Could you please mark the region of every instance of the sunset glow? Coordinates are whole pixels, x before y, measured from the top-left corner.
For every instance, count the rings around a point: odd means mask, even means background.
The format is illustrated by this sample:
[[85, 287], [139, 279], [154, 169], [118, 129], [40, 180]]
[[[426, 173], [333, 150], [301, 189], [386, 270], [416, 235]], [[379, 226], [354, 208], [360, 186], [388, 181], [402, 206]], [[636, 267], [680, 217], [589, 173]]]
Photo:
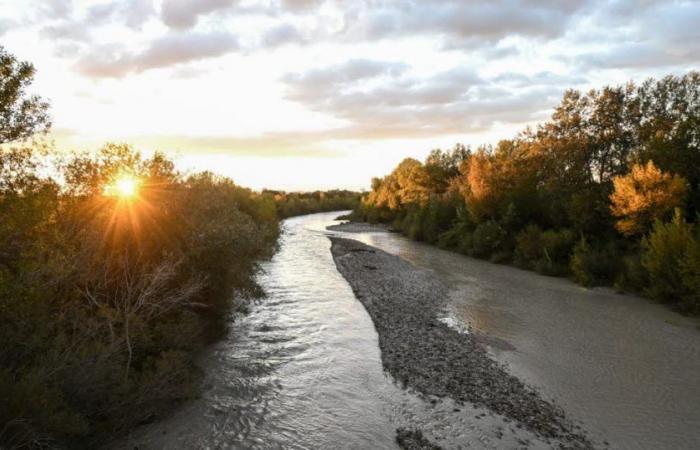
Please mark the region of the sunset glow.
[[296, 190], [334, 188], [369, 189], [369, 178], [388, 172], [406, 156], [423, 159], [432, 148], [450, 148], [457, 142], [474, 145], [493, 144], [547, 118], [567, 88], [587, 89], [679, 73], [697, 66], [700, 2], [622, 2], [588, 1], [566, 2], [499, 1], [476, 3], [459, 0], [422, 1], [226, 0], [78, 0], [70, 1], [0, 0], [0, 34], [6, 49], [37, 66], [36, 90], [51, 101], [54, 122], [51, 137], [60, 149], [95, 150], [106, 142], [125, 142], [144, 152], [164, 151], [186, 170], [211, 170], [248, 187]]
[[120, 175], [115, 181], [106, 188], [106, 193], [109, 195], [118, 197], [124, 199], [132, 199], [137, 195], [140, 183], [138, 179], [130, 175]]

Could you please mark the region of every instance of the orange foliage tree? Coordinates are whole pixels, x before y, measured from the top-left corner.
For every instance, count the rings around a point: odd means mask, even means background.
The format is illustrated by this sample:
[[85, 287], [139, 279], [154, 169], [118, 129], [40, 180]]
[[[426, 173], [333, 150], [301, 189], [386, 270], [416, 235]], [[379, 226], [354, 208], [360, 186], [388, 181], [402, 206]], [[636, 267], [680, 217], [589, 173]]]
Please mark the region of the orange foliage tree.
[[635, 164], [629, 174], [613, 177], [614, 191], [610, 196], [612, 214], [617, 217], [616, 228], [625, 235], [630, 236], [645, 233], [654, 220], [662, 219], [670, 214], [673, 210], [681, 205], [687, 190], [686, 180], [677, 175], [663, 172], [655, 166], [650, 160], [646, 165]]

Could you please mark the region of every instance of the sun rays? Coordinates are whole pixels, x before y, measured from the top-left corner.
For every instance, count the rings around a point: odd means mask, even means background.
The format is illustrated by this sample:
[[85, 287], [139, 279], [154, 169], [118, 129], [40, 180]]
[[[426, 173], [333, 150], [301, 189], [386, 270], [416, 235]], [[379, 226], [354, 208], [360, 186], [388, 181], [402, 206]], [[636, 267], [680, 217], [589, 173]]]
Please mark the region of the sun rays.
[[105, 187], [105, 195], [116, 197], [123, 200], [132, 200], [137, 197], [142, 183], [140, 179], [130, 174], [123, 173], [117, 176], [114, 181], [109, 184]]

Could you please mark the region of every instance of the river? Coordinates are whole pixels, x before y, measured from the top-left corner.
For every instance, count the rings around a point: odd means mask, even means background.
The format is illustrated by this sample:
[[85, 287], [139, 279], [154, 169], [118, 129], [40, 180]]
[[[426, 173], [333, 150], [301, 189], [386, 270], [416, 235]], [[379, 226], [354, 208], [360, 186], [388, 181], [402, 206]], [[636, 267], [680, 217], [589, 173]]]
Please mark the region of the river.
[[[250, 307], [249, 314], [233, 316], [229, 335], [201, 358], [205, 376], [202, 396], [161, 421], [141, 428], [115, 448], [285, 448], [364, 448], [371, 449], [394, 448], [397, 426], [421, 427], [429, 438], [448, 448], [507, 448], [517, 446], [517, 439], [528, 439], [533, 447], [545, 447], [543, 442], [497, 417], [475, 409], [446, 402], [429, 402], [399, 388], [382, 369], [376, 333], [369, 317], [333, 264], [327, 228], [339, 213], [325, 213], [286, 219], [278, 253], [264, 267], [258, 279], [268, 296]], [[586, 290], [563, 280], [471, 259], [412, 241], [394, 233], [354, 233], [347, 236], [385, 250], [433, 272], [451, 288], [449, 318], [493, 339], [492, 356], [510, 367], [511, 371], [557, 402], [599, 442], [608, 441], [612, 448], [700, 448], [700, 334], [697, 321], [687, 319], [647, 300], [615, 294], [607, 290]]]

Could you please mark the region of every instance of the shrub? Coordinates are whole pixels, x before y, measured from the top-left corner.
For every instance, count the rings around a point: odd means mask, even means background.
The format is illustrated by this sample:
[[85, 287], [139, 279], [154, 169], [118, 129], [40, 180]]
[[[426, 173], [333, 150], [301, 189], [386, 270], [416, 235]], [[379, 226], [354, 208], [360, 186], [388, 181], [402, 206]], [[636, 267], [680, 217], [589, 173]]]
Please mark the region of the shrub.
[[648, 291], [652, 297], [664, 302], [673, 303], [685, 310], [691, 310], [696, 307], [697, 295], [696, 286], [698, 270], [697, 255], [697, 240], [693, 232], [693, 225], [686, 223], [678, 209], [673, 220], [667, 223], [656, 221], [650, 234], [642, 240], [642, 264], [649, 274], [649, 286]]
[[544, 257], [536, 264], [536, 271], [550, 275], [562, 275], [567, 273], [573, 246], [576, 241], [574, 233], [570, 230], [566, 229], [560, 230], [547, 230], [542, 235], [542, 240]]
[[619, 255], [614, 247], [610, 244], [602, 247], [590, 245], [584, 237], [575, 246], [571, 257], [570, 268], [576, 281], [580, 284], [586, 286], [598, 286], [609, 285], [612, 283], [620, 269]]
[[693, 240], [687, 248], [686, 252], [681, 268], [683, 283], [687, 291], [687, 294], [684, 300], [689, 310], [696, 312], [700, 311], [700, 232], [696, 224], [696, 232]]
[[543, 233], [537, 225], [530, 225], [517, 236], [515, 252], [516, 262], [523, 267], [534, 269], [539, 272], [550, 275], [561, 275], [568, 272], [569, 259], [575, 240], [574, 233], [569, 229], [555, 230], [548, 230]]
[[622, 257], [622, 268], [615, 282], [615, 288], [620, 291], [625, 291], [638, 293], [642, 293], [648, 288], [648, 275], [646, 270], [642, 264], [640, 249], [633, 249]]
[[527, 268], [532, 268], [535, 262], [541, 260], [544, 254], [543, 250], [544, 246], [542, 238], [542, 230], [537, 225], [531, 224], [518, 234], [516, 238], [515, 256], [515, 260], [517, 264]]
[[472, 256], [482, 258], [486, 258], [500, 250], [505, 250], [505, 231], [494, 221], [487, 221], [477, 225], [471, 237], [470, 247], [467, 252]]

